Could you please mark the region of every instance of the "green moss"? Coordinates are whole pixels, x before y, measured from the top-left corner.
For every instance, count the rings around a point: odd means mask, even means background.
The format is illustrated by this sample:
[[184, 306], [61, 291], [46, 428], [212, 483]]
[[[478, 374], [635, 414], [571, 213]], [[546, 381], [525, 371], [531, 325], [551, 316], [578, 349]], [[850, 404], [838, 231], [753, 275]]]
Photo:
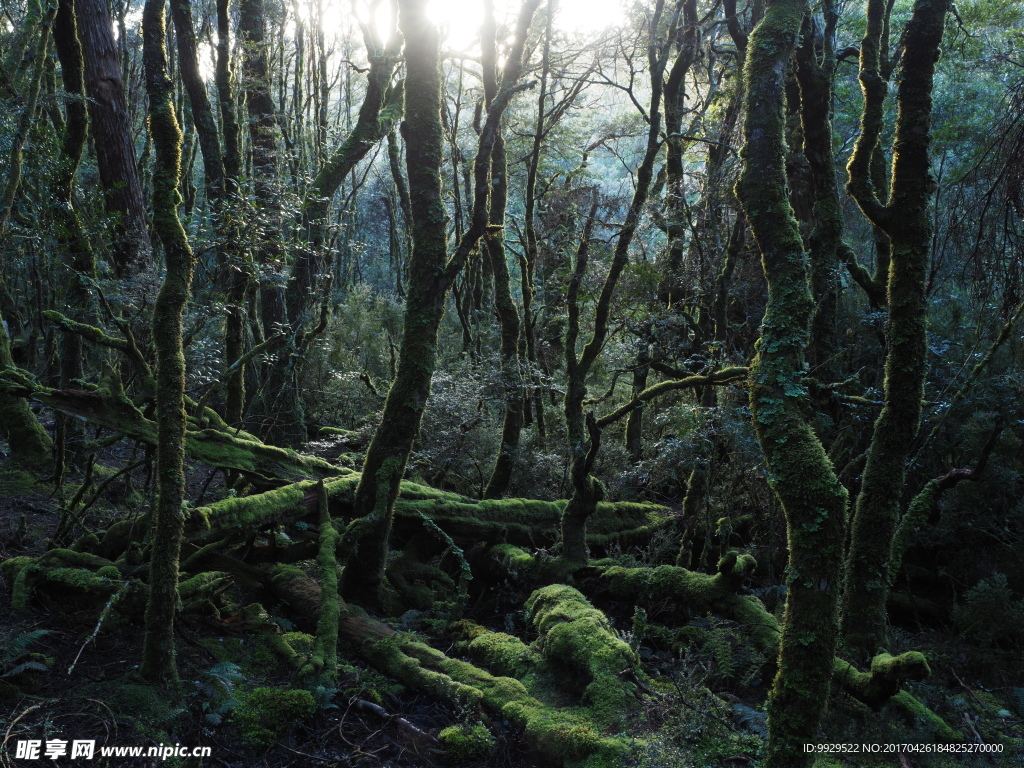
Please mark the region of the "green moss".
[[893, 697], [898, 691], [901, 684], [907, 681], [917, 681], [925, 679], [931, 672], [924, 655], [918, 652], [907, 652], [895, 657], [887, 653], [880, 654], [872, 660], [870, 672], [864, 673], [857, 671], [852, 665], [837, 658], [833, 665], [834, 675], [837, 681], [860, 701], [875, 709], [879, 708]]
[[378, 670], [411, 686], [431, 693], [453, 704], [474, 709], [481, 705], [507, 719], [523, 731], [527, 741], [544, 758], [557, 764], [599, 759], [609, 766], [621, 765], [631, 748], [625, 739], [605, 737], [595, 724], [593, 713], [586, 707], [561, 708], [550, 706], [535, 698], [521, 681], [510, 677], [496, 676], [470, 663], [452, 658], [408, 636], [396, 634], [384, 638], [363, 651]]
[[33, 558], [28, 556], [17, 556], [0, 562], [0, 572], [8, 582], [14, 581], [24, 568], [32, 563]]
[[582, 700], [592, 711], [599, 722], [613, 722], [619, 720], [628, 709], [628, 701], [637, 694], [636, 685], [623, 679], [623, 670], [633, 670], [635, 675], [641, 666], [635, 652], [612, 630], [605, 615], [596, 609], [574, 588], [563, 585], [550, 585], [533, 593], [526, 603], [527, 615], [540, 636], [534, 645], [547, 659], [556, 662], [555, 669], [565, 668], [570, 675], [578, 676], [583, 685]]
[[[276, 489], [245, 497], [231, 497], [207, 506], [192, 510], [186, 522], [186, 533], [192, 542], [209, 538], [206, 532], [219, 533], [233, 529], [256, 530], [278, 525], [307, 515], [306, 498], [316, 492], [317, 481], [307, 481], [292, 484]], [[351, 476], [325, 481], [325, 490], [329, 497], [349, 493], [355, 486], [359, 476]]]
[[260, 687], [239, 695], [239, 705], [232, 711], [231, 719], [241, 732], [243, 742], [250, 746], [261, 748], [271, 747], [285, 730], [296, 722], [311, 717], [317, 709], [311, 692], [304, 690], [283, 690], [274, 688]]
[[443, 747], [454, 761], [461, 762], [473, 762], [485, 758], [493, 749], [496, 743], [496, 739], [484, 725], [476, 723], [471, 725], [462, 724], [450, 726], [441, 730], [438, 735], [438, 739]]
[[40, 482], [40, 477], [23, 469], [17, 468], [7, 461], [0, 469], [0, 497], [11, 497], [38, 494], [44, 490]]
[[494, 632], [468, 621], [457, 622], [451, 631], [456, 643], [456, 648], [467, 653], [486, 667], [499, 675], [522, 678], [529, 672], [542, 664], [542, 659], [537, 653], [519, 639], [504, 633]]
[[333, 682], [337, 676], [337, 649], [339, 620], [344, 608], [339, 592], [338, 564], [336, 554], [340, 537], [330, 513], [325, 483], [321, 479], [316, 486], [319, 522], [319, 550], [317, 558], [317, 565], [322, 591], [317, 623], [316, 640], [308, 667], [303, 669], [299, 674], [321, 674], [324, 682]]
[[296, 653], [308, 655], [312, 652], [315, 638], [313, 636], [302, 632], [285, 632], [282, 637]]
[[670, 620], [681, 622], [712, 612], [739, 622], [760, 650], [773, 659], [779, 643], [779, 622], [756, 598], [738, 595], [737, 591], [743, 579], [757, 567], [753, 556], [728, 553], [719, 563], [719, 572], [713, 576], [673, 566], [628, 569], [618, 566], [602, 569], [601, 575], [608, 583], [611, 594], [614, 598], [632, 601], [660, 620]]

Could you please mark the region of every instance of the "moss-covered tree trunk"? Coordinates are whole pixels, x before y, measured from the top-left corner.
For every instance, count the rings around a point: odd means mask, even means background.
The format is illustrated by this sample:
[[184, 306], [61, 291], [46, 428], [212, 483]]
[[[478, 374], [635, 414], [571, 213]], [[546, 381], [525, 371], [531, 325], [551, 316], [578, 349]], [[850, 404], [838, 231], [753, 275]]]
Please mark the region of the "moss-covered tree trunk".
[[[225, 386], [225, 419], [229, 424], [240, 426], [246, 401], [245, 382], [246, 367], [242, 365], [230, 369], [245, 353], [246, 298], [252, 283], [250, 256], [245, 252], [233, 252], [229, 261], [220, 265], [221, 279], [227, 286], [227, 300], [225, 330], [225, 362], [231, 371]], [[232, 197], [238, 193], [238, 184], [241, 167], [240, 131], [232, 82], [232, 69], [229, 0], [217, 0], [217, 38], [215, 79], [223, 140], [223, 164], [225, 176], [225, 194], [229, 201], [229, 216], [233, 215], [230, 204]]]
[[889, 558], [905, 488], [907, 458], [920, 426], [921, 406], [927, 369], [927, 315], [926, 284], [932, 232], [929, 205], [934, 186], [929, 167], [930, 130], [934, 73], [949, 4], [948, 0], [916, 0], [904, 35], [900, 61], [890, 200], [883, 206], [867, 177], [864, 153], [881, 127], [879, 98], [885, 95], [878, 71], [881, 0], [871, 0], [868, 10], [869, 28], [861, 47], [861, 80], [865, 95], [862, 136], [867, 135], [851, 159], [849, 188], [867, 217], [888, 235], [890, 246], [884, 394], [885, 404], [876, 421], [853, 519], [843, 604], [843, 638], [852, 656], [862, 661], [885, 645]]
[[413, 246], [408, 273], [408, 294], [403, 335], [396, 377], [386, 399], [382, 421], [367, 451], [356, 499], [356, 513], [367, 516], [368, 528], [345, 570], [344, 593], [376, 601], [382, 584], [395, 497], [421, 419], [435, 365], [437, 334], [446, 295], [435, 282], [443, 275], [447, 254], [445, 227], [446, 218], [441, 191], [440, 162], [444, 151], [440, 120], [441, 96], [438, 30], [427, 17], [424, 0], [400, 0], [399, 23], [405, 42], [406, 81], [404, 134], [413, 218]]
[[804, 356], [814, 304], [808, 285], [808, 264], [797, 222], [787, 196], [785, 158], [784, 81], [788, 63], [798, 40], [806, 4], [803, 0], [774, 0], [750, 37], [744, 74], [747, 96], [743, 169], [736, 189], [761, 252], [770, 293], [755, 357], [750, 368], [750, 402], [756, 433], [767, 464], [770, 485], [779, 497], [786, 515], [789, 550], [786, 610], [780, 646], [779, 669], [769, 698], [769, 734], [767, 766], [777, 768], [807, 765], [811, 759], [802, 750], [816, 735], [828, 693], [838, 635], [838, 609], [847, 495], [814, 432], [804, 420], [805, 387], [802, 380]]
[[[586, 269], [586, 230], [567, 293], [568, 319], [565, 347], [566, 361], [566, 391], [564, 402], [573, 489], [563, 522], [563, 557], [572, 562], [587, 563], [586, 525], [603, 493], [601, 484], [589, 474], [595, 460], [599, 430], [594, 420], [589, 424], [583, 408], [587, 390], [586, 381], [607, 337], [612, 298], [620, 275], [628, 262], [629, 249], [641, 219], [651, 186], [654, 164], [661, 148], [661, 107], [664, 74], [669, 54], [678, 30], [678, 16], [672, 23], [665, 42], [659, 36], [664, 6], [663, 0], [658, 0], [648, 22], [647, 54], [651, 85], [645, 153], [636, 172], [636, 184], [623, 224], [618, 233], [614, 253], [594, 311], [593, 333], [578, 355], [576, 345], [580, 330], [578, 291]], [[592, 208], [588, 222], [592, 221], [596, 208]]]
[[360, 541], [345, 570], [344, 594], [373, 602], [380, 601], [395, 499], [423, 414], [436, 361], [437, 334], [449, 288], [487, 228], [491, 156], [501, 116], [511, 100], [522, 71], [522, 59], [532, 15], [540, 0], [524, 2], [500, 87], [482, 127], [474, 169], [476, 183], [473, 220], [450, 259], [446, 242], [446, 217], [441, 190], [441, 167], [444, 139], [441, 121], [441, 91], [438, 29], [427, 17], [424, 0], [402, 0], [399, 5], [399, 24], [405, 40], [406, 82], [403, 132], [406, 143], [408, 176], [413, 215], [413, 246], [408, 275], [408, 298], [396, 377], [386, 399], [381, 424], [368, 448], [356, 496], [355, 513], [364, 518]]
[[166, 259], [166, 273], [154, 304], [153, 339], [156, 353], [157, 497], [150, 533], [149, 595], [146, 609], [142, 675], [153, 680], [174, 680], [177, 675], [174, 653], [174, 620], [178, 602], [179, 556], [183, 529], [185, 413], [185, 362], [182, 345], [182, 317], [189, 295], [195, 260], [177, 213], [182, 136], [172, 103], [173, 87], [167, 73], [165, 45], [165, 17], [163, 0], [147, 0], [143, 14], [143, 57], [147, 93], [149, 100], [149, 128], [155, 152], [153, 179], [154, 228], [163, 245]]
[[813, 203], [813, 225], [806, 242], [809, 257], [811, 289], [816, 304], [811, 326], [811, 340], [808, 357], [817, 377], [826, 381], [835, 380], [837, 347], [836, 328], [840, 284], [838, 253], [844, 226], [836, 174], [831, 125], [833, 101], [833, 82], [836, 65], [834, 45], [835, 29], [840, 16], [830, 0], [824, 7], [824, 27], [819, 36], [816, 16], [805, 16], [802, 43], [797, 52], [796, 78], [799, 86], [803, 152], [809, 166]]
[[[507, 161], [503, 135], [499, 124], [491, 158], [491, 187], [488, 231], [484, 241], [484, 249], [494, 277], [494, 307], [500, 327], [500, 367], [504, 398], [504, 411], [499, 451], [484, 493], [484, 498], [499, 498], [506, 493], [511, 482], [513, 465], [523, 426], [523, 390], [519, 356], [520, 336], [520, 316], [512, 295], [511, 277], [507, 261], [504, 226], [508, 194]], [[497, 91], [496, 36], [493, 2], [487, 1], [484, 6], [484, 22], [482, 33], [485, 100], [488, 106], [492, 103]]]
[[198, 52], [190, 0], [171, 0], [170, 6], [176, 32], [179, 67], [189, 101], [190, 111], [203, 159], [206, 190], [216, 218], [218, 230], [215, 247], [220, 278], [227, 288], [225, 335], [225, 421], [236, 425], [241, 422], [245, 401], [245, 365], [237, 363], [244, 353], [243, 301], [250, 279], [250, 263], [242, 248], [237, 218], [230, 197], [237, 187], [237, 160], [229, 159], [232, 152], [238, 153], [233, 100], [228, 72], [223, 77], [220, 70], [229, 68], [230, 58], [221, 63], [221, 56], [228, 57], [230, 51], [218, 49], [218, 89], [224, 88], [221, 112], [225, 135], [225, 144], [233, 148], [224, 154], [213, 108], [199, 67]]
[[[44, 466], [49, 462], [52, 445], [50, 438], [29, 407], [28, 403], [24, 398], [0, 393], [0, 432], [8, 442], [13, 459], [26, 465], [39, 467]], [[0, 314], [0, 369], [13, 365], [7, 321]]]
[[665, 229], [668, 242], [668, 250], [663, 268], [662, 298], [669, 306], [683, 296], [679, 273], [686, 251], [686, 235], [690, 227], [685, 185], [683, 156], [686, 145], [681, 137], [684, 118], [688, 111], [686, 107], [686, 78], [700, 48], [701, 38], [697, 22], [697, 4], [695, 0], [686, 0], [682, 3], [683, 21], [680, 36], [680, 53], [669, 72], [664, 85], [664, 106], [666, 141], [665, 184], [666, 188], [665, 215]]
[[[56, 202], [51, 211], [56, 225], [58, 243], [67, 251], [66, 270], [62, 277], [62, 300], [69, 315], [78, 322], [93, 323], [95, 319], [92, 303], [92, 291], [89, 281], [96, 276], [97, 267], [89, 236], [73, 201], [74, 181], [87, 144], [88, 122], [83, 54], [78, 34], [73, 0], [62, 0], [59, 4], [54, 33], [64, 89], [71, 97], [65, 103], [66, 116], [58, 169], [53, 181], [53, 196]], [[77, 334], [63, 333], [61, 337], [60, 366], [62, 386], [76, 388], [85, 371], [85, 352], [82, 339]], [[82, 425], [59, 413], [56, 431], [73, 450], [85, 448]]]

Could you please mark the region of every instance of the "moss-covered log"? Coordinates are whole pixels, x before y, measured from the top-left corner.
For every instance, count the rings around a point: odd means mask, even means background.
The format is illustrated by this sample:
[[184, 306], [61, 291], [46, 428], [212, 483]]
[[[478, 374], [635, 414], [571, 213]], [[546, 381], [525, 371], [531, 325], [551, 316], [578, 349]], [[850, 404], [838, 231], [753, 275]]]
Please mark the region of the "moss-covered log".
[[639, 657], [611, 628], [605, 615], [593, 607], [577, 589], [561, 584], [553, 584], [534, 592], [526, 603], [527, 617], [539, 635], [534, 645], [559, 673], [563, 680], [582, 690], [581, 702], [592, 711], [596, 721], [606, 723], [619, 721], [625, 714], [624, 705], [637, 694], [637, 686], [630, 678], [635, 679], [640, 666]]
[[679, 623], [711, 613], [737, 621], [758, 649], [773, 660], [778, 648], [780, 634], [779, 623], [757, 598], [740, 595], [739, 590], [744, 578], [751, 575], [757, 564], [752, 556], [731, 552], [719, 562], [717, 573], [712, 576], [673, 566], [662, 566], [655, 568], [624, 568], [616, 566], [597, 570], [600, 577], [595, 589], [606, 591], [611, 599], [631, 602], [645, 609], [652, 619]]
[[[423, 532], [422, 515], [426, 515], [447, 534], [461, 543], [468, 545], [483, 541], [504, 541], [521, 546], [548, 547], [554, 544], [559, 534], [559, 525], [567, 502], [514, 499], [478, 501], [403, 480], [395, 507], [395, 533], [398, 540], [406, 540]], [[286, 523], [307, 519], [314, 523], [317, 519], [317, 481], [305, 481], [246, 497], [233, 497], [190, 511], [186, 521], [187, 537], [194, 542], [209, 542], [235, 530], [255, 531]], [[604, 548], [613, 543], [629, 547], [642, 543], [672, 522], [665, 509], [656, 505], [627, 502], [600, 503], [589, 532], [589, 546]], [[334, 518], [354, 515], [354, 490], [361, 476], [356, 472], [325, 480], [324, 487]]]
[[[604, 766], [621, 765], [629, 752], [629, 740], [604, 736], [604, 729], [589, 706], [560, 707], [547, 703], [531, 693], [523, 682], [511, 676], [495, 675], [468, 662], [452, 658], [420, 641], [414, 636], [397, 632], [386, 624], [342, 607], [337, 637], [351, 651], [363, 658], [379, 671], [410, 687], [430, 694], [466, 711], [486, 708], [522, 729], [527, 740], [542, 759], [555, 766]], [[275, 596], [302, 610], [307, 622], [319, 613], [318, 586], [296, 568], [275, 577]], [[583, 610], [578, 598], [572, 603]], [[552, 617], [551, 628], [559, 622]], [[618, 658], [613, 652], [609, 660]]]
[[849, 694], [859, 701], [876, 710], [886, 706], [903, 716], [910, 725], [922, 725], [931, 731], [938, 740], [945, 742], [963, 742], [964, 738], [962, 734], [952, 729], [946, 722], [909, 693], [900, 689], [906, 681], [922, 681], [930, 675], [930, 669], [924, 656], [918, 652], [907, 652], [895, 657], [887, 653], [878, 654], [872, 661], [869, 672], [861, 672], [847, 662], [836, 657], [833, 665], [834, 679]]
[[[185, 451], [189, 457], [213, 467], [238, 471], [256, 487], [272, 487], [309, 478], [325, 478], [346, 475], [350, 471], [318, 458], [264, 443], [248, 433], [231, 429], [209, 408], [203, 414], [207, 426], [201, 426], [193, 416], [188, 418], [184, 441]], [[154, 446], [158, 444], [157, 425], [129, 400], [113, 379], [108, 377], [100, 388], [91, 391], [72, 389], [54, 389], [43, 386], [19, 369], [8, 368], [0, 372], [0, 392], [31, 399], [55, 409]]]

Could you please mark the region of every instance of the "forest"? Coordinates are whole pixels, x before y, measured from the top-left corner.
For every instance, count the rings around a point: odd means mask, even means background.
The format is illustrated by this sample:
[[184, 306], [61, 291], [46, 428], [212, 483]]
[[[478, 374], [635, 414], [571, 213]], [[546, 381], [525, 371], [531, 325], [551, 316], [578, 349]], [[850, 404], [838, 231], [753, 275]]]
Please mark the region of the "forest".
[[1024, 6], [1010, 0], [219, 0], [0, 0], [0, 763], [132, 766], [636, 768], [909, 768], [1024, 764]]

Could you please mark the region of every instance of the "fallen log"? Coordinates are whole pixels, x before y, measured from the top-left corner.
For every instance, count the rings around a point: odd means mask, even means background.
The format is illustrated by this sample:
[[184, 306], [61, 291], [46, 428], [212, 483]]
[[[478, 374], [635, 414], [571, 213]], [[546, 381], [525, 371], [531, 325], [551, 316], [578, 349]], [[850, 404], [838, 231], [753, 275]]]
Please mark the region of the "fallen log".
[[[395, 539], [401, 541], [422, 534], [423, 528], [422, 515], [426, 515], [446, 533], [461, 544], [503, 541], [522, 546], [551, 547], [558, 541], [560, 520], [567, 501], [541, 501], [518, 499], [486, 500], [479, 501], [403, 480], [396, 509]], [[186, 537], [194, 543], [206, 542], [238, 530], [257, 531], [278, 525], [299, 522], [317, 523], [317, 481], [308, 480], [245, 497], [233, 497], [189, 511], [185, 527]], [[655, 532], [671, 524], [667, 509], [656, 505], [627, 502], [603, 502], [588, 529], [588, 544], [593, 548], [605, 548], [612, 543], [629, 546], [645, 542]], [[338, 470], [345, 474], [324, 480], [324, 490], [333, 519], [348, 518], [352, 512], [354, 491], [361, 475], [347, 470]]]
[[[292, 450], [263, 443], [251, 434], [231, 428], [212, 409], [204, 408], [202, 425], [197, 422], [194, 414], [188, 418], [185, 445], [186, 454], [193, 459], [213, 467], [239, 472], [257, 488], [271, 488], [309, 478], [318, 479], [346, 475], [350, 470], [335, 466], [325, 460], [300, 454]], [[7, 368], [0, 371], [0, 392], [34, 400], [46, 406], [107, 428], [144, 443], [155, 445], [157, 440], [156, 423], [148, 418], [124, 392], [116, 374], [110, 370], [96, 390], [54, 389], [41, 385], [21, 369]]]

